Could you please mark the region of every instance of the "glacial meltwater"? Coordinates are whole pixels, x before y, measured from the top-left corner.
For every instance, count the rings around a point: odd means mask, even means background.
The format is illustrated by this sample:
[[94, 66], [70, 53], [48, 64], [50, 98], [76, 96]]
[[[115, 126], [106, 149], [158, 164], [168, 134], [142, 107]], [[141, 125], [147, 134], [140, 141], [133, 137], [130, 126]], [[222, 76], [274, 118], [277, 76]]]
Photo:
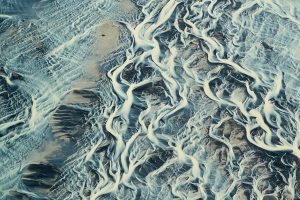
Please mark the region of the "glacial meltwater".
[[300, 0], [0, 0], [0, 199], [7, 200], [213, 200], [300, 200]]

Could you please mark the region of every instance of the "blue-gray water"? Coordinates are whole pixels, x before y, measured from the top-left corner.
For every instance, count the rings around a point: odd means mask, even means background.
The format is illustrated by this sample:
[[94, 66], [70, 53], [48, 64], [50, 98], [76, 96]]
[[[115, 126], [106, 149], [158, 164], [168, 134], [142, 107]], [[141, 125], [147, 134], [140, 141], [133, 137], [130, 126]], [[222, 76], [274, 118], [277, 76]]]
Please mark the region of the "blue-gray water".
[[300, 199], [300, 22], [300, 1], [296, 0], [87, 0], [0, 0], [0, 199], [32, 199], [85, 200], [139, 199], [236, 200], [271, 200], [278, 199], [285, 200]]

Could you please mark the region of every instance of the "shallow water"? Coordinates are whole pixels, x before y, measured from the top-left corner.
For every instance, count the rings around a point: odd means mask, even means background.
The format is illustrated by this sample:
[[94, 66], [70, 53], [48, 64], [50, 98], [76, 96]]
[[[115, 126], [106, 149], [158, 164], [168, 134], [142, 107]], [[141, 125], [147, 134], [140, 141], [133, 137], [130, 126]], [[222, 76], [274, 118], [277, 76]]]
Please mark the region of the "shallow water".
[[295, 0], [253, 0], [248, 1], [238, 0], [159, 0], [135, 0], [131, 1], [105, 0], [25, 1], [6, 0], [0, 3], [0, 199], [206, 199], [233, 200], [256, 199], [300, 199], [299, 177], [300, 173], [300, 52], [300, 3]]

